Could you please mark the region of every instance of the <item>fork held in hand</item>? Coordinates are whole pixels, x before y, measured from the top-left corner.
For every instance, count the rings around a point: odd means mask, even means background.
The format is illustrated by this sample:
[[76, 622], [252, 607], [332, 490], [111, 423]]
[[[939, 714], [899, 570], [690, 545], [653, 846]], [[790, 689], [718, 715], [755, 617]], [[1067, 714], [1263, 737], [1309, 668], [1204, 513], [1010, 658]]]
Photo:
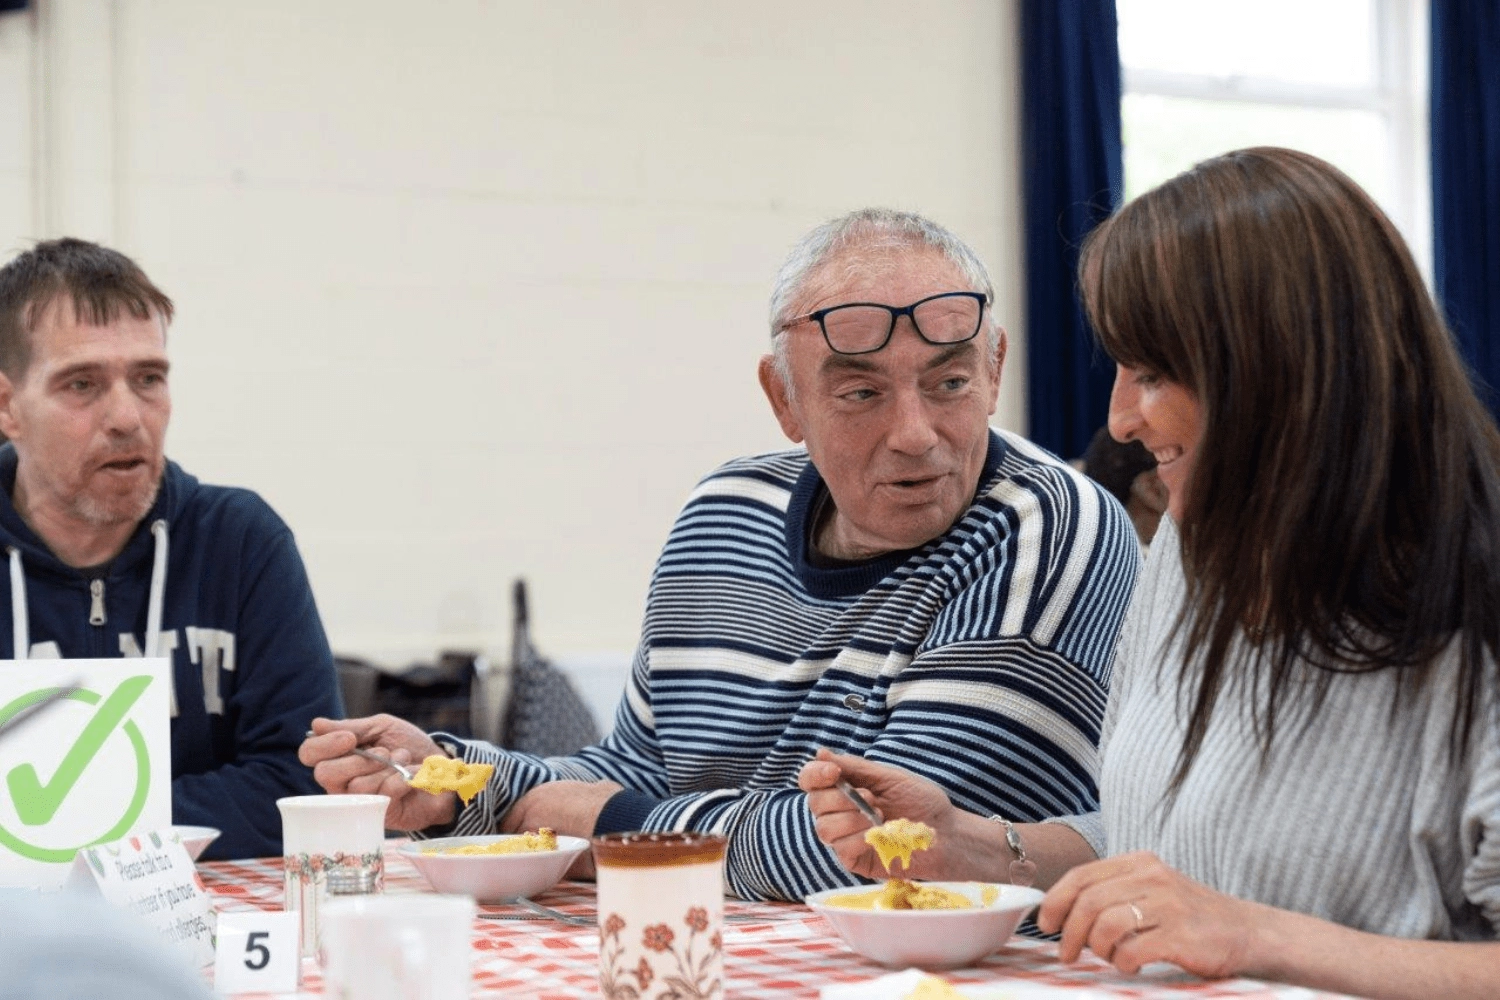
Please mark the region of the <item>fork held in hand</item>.
[[[411, 781], [416, 774], [416, 770], [407, 765], [400, 764], [380, 754], [356, 746], [352, 749], [352, 753], [383, 765], [394, 770], [402, 776], [405, 781]], [[310, 730], [306, 734], [307, 738], [314, 738], [317, 734]]]
[[847, 797], [856, 807], [861, 814], [874, 826], [880, 826], [884, 822], [874, 809], [853, 787], [847, 780], [841, 778], [836, 783], [835, 787]]
[[356, 746], [351, 752], [357, 755], [386, 766], [398, 772], [405, 781], [411, 781], [416, 773], [415, 769], [396, 762], [386, 757]]

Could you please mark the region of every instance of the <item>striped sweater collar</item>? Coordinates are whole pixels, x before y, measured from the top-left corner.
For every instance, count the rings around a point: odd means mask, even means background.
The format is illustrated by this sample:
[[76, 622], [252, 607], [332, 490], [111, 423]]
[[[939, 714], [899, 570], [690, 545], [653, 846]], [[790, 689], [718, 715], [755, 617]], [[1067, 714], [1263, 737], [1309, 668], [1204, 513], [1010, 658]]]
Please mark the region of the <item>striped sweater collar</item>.
[[[826, 495], [826, 486], [815, 466], [809, 460], [793, 487], [785, 518], [785, 540], [791, 565], [808, 593], [816, 597], [832, 599], [851, 597], [868, 591], [914, 555], [932, 549], [944, 536], [939, 536], [917, 548], [890, 552], [865, 561], [832, 567], [816, 567], [809, 558], [810, 519], [817, 513], [819, 496]], [[997, 433], [991, 429], [986, 457], [979, 479], [976, 498], [992, 489], [1006, 451], [1006, 445]], [[955, 525], [964, 518], [961, 514]], [[946, 534], [954, 530], [951, 525]]]

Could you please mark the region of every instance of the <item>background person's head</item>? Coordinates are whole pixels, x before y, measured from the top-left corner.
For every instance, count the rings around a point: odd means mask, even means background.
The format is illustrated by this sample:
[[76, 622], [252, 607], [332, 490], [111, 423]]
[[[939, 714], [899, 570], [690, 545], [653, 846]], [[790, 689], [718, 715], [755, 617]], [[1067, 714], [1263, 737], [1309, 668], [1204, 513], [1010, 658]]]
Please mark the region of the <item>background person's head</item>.
[[1307, 153], [1257, 147], [1206, 161], [1128, 204], [1088, 237], [1078, 270], [1085, 307], [1104, 348], [1120, 365], [1110, 427], [1181, 466], [1168, 482], [1182, 534], [1183, 565], [1189, 588], [1188, 653], [1207, 653], [1186, 758], [1191, 760], [1238, 629], [1252, 638], [1255, 662], [1270, 670], [1270, 703], [1300, 658], [1347, 669], [1426, 668], [1457, 629], [1465, 633], [1468, 685], [1480, 668], [1479, 643], [1497, 648], [1500, 583], [1494, 564], [1500, 503], [1500, 434], [1474, 393], [1450, 336], [1401, 237], [1368, 195], [1337, 169]]
[[164, 338], [173, 307], [171, 302], [125, 254], [85, 241], [68, 238], [42, 242], [0, 268], [0, 428], [17, 448], [16, 506], [35, 528], [33, 517], [99, 528], [135, 524], [151, 509], [164, 467], [164, 438], [170, 411]]
[[[793, 441], [805, 443], [832, 499], [832, 513], [814, 540], [823, 554], [852, 560], [921, 545], [949, 528], [973, 500], [989, 443], [988, 416], [994, 412], [1004, 352], [1004, 334], [993, 321], [991, 281], [974, 252], [944, 228], [910, 213], [868, 208], [817, 227], [794, 248], [778, 276], [771, 302], [773, 352], [761, 362], [760, 379], [783, 430]], [[927, 300], [917, 311], [894, 320], [882, 309], [845, 310], [819, 318], [818, 311], [860, 302], [902, 308]]]
[[1081, 460], [1082, 471], [1102, 486], [1123, 505], [1142, 543], [1149, 544], [1156, 532], [1160, 518], [1166, 509], [1165, 488], [1156, 472], [1156, 459], [1138, 440], [1121, 441], [1114, 438], [1108, 428], [1100, 428], [1092, 438]]

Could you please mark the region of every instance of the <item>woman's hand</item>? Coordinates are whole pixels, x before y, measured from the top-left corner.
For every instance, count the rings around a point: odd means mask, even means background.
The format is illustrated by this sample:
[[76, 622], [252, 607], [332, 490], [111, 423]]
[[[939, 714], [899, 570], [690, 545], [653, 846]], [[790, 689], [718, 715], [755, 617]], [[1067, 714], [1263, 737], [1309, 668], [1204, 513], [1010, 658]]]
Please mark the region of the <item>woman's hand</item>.
[[1252, 955], [1262, 921], [1269, 908], [1219, 894], [1175, 871], [1151, 853], [1137, 852], [1077, 866], [1057, 881], [1040, 906], [1036, 923], [1046, 933], [1062, 932], [1058, 956], [1067, 963], [1075, 960], [1085, 946], [1126, 973], [1133, 973], [1149, 962], [1168, 961], [1202, 977], [1223, 978], [1247, 973], [1257, 963]]
[[805, 764], [799, 776], [799, 787], [806, 793], [819, 839], [833, 848], [841, 863], [852, 873], [879, 880], [889, 876], [873, 848], [864, 842], [864, 833], [872, 825], [834, 784], [845, 777], [885, 819], [904, 818], [925, 823], [937, 832], [932, 849], [914, 853], [911, 870], [888, 873], [913, 878], [958, 878], [956, 859], [948, 859], [946, 849], [957, 845], [951, 833], [957, 812], [940, 786], [927, 779], [897, 767], [871, 762], [857, 756], [837, 755], [820, 748], [815, 759]]

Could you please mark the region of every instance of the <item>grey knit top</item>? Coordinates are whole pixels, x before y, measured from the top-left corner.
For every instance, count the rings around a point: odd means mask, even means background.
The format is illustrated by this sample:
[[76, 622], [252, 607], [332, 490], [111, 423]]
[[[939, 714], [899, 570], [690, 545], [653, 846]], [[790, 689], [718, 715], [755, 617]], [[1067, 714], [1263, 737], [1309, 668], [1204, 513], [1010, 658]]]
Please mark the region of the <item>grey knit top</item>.
[[1148, 849], [1185, 874], [1219, 891], [1373, 932], [1410, 938], [1493, 940], [1500, 925], [1500, 710], [1491, 697], [1467, 762], [1456, 769], [1449, 761], [1454, 669], [1443, 670], [1392, 713], [1394, 672], [1336, 676], [1320, 713], [1307, 725], [1306, 700], [1288, 697], [1278, 718], [1275, 742], [1263, 767], [1244, 685], [1222, 694], [1197, 758], [1171, 808], [1163, 800], [1184, 742], [1187, 713], [1177, 685], [1185, 664], [1171, 631], [1185, 595], [1177, 531], [1165, 517], [1134, 595], [1120, 642], [1101, 746], [1100, 813], [1061, 820], [1084, 834], [1100, 857]]

